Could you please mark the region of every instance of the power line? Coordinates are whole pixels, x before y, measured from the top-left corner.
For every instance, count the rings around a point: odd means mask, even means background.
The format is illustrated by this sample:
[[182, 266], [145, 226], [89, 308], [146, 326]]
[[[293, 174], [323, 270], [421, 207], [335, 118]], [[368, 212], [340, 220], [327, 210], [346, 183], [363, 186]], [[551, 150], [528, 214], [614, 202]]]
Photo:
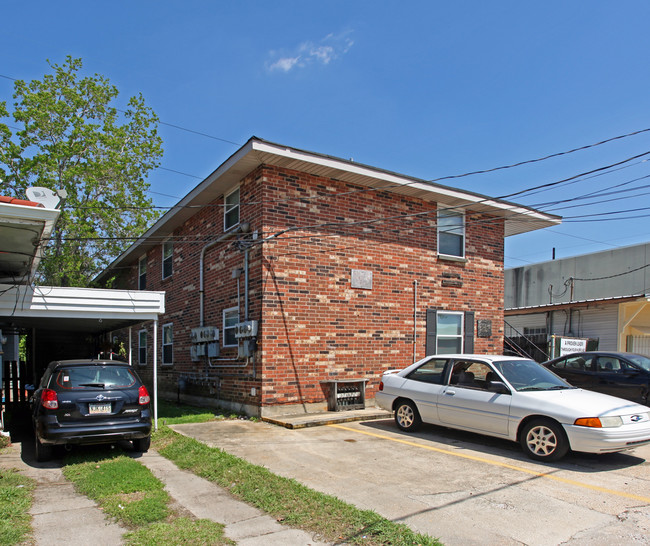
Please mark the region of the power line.
[[650, 264], [645, 264], [645, 265], [638, 267], [634, 269], [619, 273], [601, 277], [595, 278], [578, 278], [572, 277], [567, 280], [582, 281], [594, 281], [605, 280], [633, 273], [644, 269], [650, 267]]
[[430, 180], [430, 182], [436, 182], [444, 180], [454, 179], [479, 174], [484, 174], [512, 168], [528, 164], [539, 162], [595, 147], [614, 141], [644, 133], [649, 132], [650, 128], [644, 129], [610, 138], [596, 143], [586, 145], [569, 150], [555, 153], [539, 158], [523, 161], [508, 165], [482, 170], [474, 171], [462, 174], [442, 177]]

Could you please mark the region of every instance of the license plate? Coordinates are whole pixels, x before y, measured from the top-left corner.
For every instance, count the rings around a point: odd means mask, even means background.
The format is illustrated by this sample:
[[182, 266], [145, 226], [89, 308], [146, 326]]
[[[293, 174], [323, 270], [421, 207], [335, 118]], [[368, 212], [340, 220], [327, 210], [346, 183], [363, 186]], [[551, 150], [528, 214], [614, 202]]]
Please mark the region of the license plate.
[[89, 403], [89, 414], [100, 414], [111, 413], [112, 409], [110, 403], [103, 404]]

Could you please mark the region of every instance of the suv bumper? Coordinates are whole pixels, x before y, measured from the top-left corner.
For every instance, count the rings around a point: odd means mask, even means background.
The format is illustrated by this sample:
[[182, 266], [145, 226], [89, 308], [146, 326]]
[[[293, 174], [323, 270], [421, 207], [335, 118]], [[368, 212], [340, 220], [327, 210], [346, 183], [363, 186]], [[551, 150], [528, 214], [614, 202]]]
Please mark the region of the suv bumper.
[[36, 433], [41, 443], [54, 445], [71, 444], [88, 444], [111, 443], [123, 440], [131, 440], [144, 438], [150, 436], [152, 427], [151, 422], [143, 422], [139, 423], [119, 424], [108, 426], [104, 425], [100, 427], [94, 426], [45, 427], [41, 424], [37, 424], [36, 429]]

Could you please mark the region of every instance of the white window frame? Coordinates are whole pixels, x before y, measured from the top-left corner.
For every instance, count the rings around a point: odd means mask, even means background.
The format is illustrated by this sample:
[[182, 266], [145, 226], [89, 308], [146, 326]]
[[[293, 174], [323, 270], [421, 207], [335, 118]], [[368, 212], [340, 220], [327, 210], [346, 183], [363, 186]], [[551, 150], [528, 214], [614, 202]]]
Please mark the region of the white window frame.
[[[161, 357], [163, 365], [169, 366], [173, 365], [173, 323], [167, 323], [162, 325], [162, 334], [161, 338], [162, 344], [162, 351]], [[165, 348], [170, 346], [171, 357], [171, 361], [165, 361]], [[171, 331], [171, 342], [166, 344], [165, 340], [165, 334], [168, 329], [172, 330]]]
[[[226, 336], [227, 331], [234, 330], [236, 325], [239, 321], [239, 306], [223, 309], [222, 317], [223, 347], [236, 347], [238, 344], [236, 340], [232, 343], [228, 344], [226, 343], [227, 335]], [[232, 326], [226, 326], [226, 318], [228, 314], [234, 314], [236, 321]]]
[[[465, 228], [466, 224], [464, 211], [442, 209], [437, 212], [437, 250], [439, 255], [461, 259], [465, 258], [466, 237]], [[448, 235], [461, 238], [461, 255], [444, 253], [440, 251], [442, 238]], [[447, 226], [443, 225], [443, 219], [452, 217], [456, 218], [460, 216], [462, 224], [461, 226]]]
[[[465, 312], [449, 311], [442, 311], [438, 310], [436, 314], [436, 354], [447, 354], [440, 352], [439, 343], [440, 339], [460, 339], [460, 344], [458, 353], [463, 353], [464, 348], [465, 322]], [[459, 333], [455, 335], [440, 335], [440, 321], [441, 317], [446, 315], [449, 316], [449, 315], [460, 316], [460, 324]]]
[[[240, 224], [240, 200], [241, 198], [240, 187], [238, 186], [228, 193], [224, 195], [224, 232], [228, 231], [234, 228]], [[228, 219], [229, 214], [236, 210], [237, 212], [237, 219], [235, 223], [229, 224]], [[228, 199], [235, 194], [237, 192], [237, 204], [229, 204]]]
[[[146, 290], [147, 263], [147, 256], [146, 254], [140, 258], [138, 262], [138, 290]], [[142, 280], [144, 276], [144, 281]]]
[[[147, 362], [147, 347], [148, 341], [147, 330], [143, 329], [138, 331], [138, 364], [141, 366], [146, 366]], [[142, 351], [144, 348], [144, 361], [141, 359]], [[142, 344], [142, 337], [144, 334], [144, 347]]]
[[[167, 240], [162, 243], [162, 262], [161, 260], [162, 268], [162, 279], [167, 279], [173, 275], [173, 256], [174, 248], [173, 241]], [[169, 275], [165, 275], [165, 264], [167, 260], [169, 260], [170, 266], [170, 271]], [[172, 250], [167, 258], [165, 254], [166, 251], [166, 247], [168, 247]]]

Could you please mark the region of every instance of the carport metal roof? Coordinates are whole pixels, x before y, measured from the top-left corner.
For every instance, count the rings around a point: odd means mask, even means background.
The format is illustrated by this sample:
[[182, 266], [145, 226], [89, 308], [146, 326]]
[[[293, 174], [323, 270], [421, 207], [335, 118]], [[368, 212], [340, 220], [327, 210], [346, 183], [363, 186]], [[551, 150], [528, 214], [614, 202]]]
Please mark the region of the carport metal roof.
[[40, 249], [42, 242], [50, 236], [60, 212], [56, 209], [49, 209], [35, 202], [0, 196], [0, 283], [24, 284], [33, 278], [41, 258]]
[[53, 287], [21, 285], [0, 285], [0, 328], [5, 327], [34, 328], [48, 330], [77, 331], [91, 334], [107, 332], [145, 321], [157, 320], [158, 315], [165, 312], [165, 292], [78, 288]]

